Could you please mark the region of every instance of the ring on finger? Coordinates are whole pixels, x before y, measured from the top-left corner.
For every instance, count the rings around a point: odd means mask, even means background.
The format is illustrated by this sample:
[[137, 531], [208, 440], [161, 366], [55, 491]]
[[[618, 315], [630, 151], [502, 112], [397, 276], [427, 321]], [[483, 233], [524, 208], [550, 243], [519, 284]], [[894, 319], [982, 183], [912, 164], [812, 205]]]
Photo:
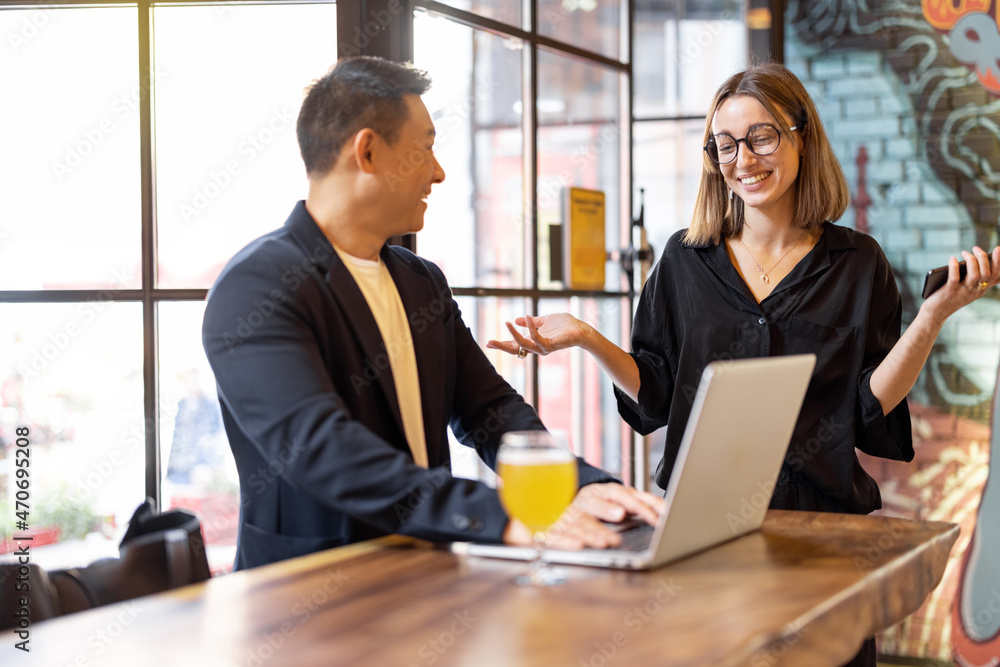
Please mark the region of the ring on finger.
[[519, 347], [519, 349], [516, 355], [518, 359], [523, 359], [527, 356], [528, 352], [525, 348], [521, 347]]
[[985, 281], [982, 281], [977, 284], [977, 289], [981, 291], [985, 290], [989, 287], [989, 283]]

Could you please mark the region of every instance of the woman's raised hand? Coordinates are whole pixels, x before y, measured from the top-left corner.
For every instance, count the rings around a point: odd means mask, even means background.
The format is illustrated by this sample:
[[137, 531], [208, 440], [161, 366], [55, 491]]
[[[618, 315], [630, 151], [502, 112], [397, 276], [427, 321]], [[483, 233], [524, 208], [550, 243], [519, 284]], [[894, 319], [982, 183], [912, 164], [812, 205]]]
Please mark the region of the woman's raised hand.
[[995, 247], [990, 255], [977, 246], [970, 252], [964, 250], [961, 254], [966, 263], [967, 274], [964, 280], [959, 280], [959, 261], [953, 257], [949, 259], [948, 279], [943, 287], [927, 298], [925, 302], [926, 307], [934, 309], [946, 317], [968, 304], [985, 295], [987, 290], [1000, 283], [1000, 247]]

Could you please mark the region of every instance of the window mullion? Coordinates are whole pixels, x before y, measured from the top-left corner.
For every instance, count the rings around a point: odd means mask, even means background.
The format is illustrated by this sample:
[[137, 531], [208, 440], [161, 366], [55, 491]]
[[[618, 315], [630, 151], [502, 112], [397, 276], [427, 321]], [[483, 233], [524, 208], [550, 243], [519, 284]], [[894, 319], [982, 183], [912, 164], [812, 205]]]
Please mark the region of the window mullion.
[[154, 61], [153, 56], [153, 10], [151, 2], [139, 2], [137, 19], [138, 39], [140, 162], [141, 214], [141, 258], [143, 326], [143, 405], [145, 429], [145, 492], [159, 508], [161, 502], [159, 440], [158, 360], [156, 306], [153, 297], [156, 281], [155, 168], [153, 110]]

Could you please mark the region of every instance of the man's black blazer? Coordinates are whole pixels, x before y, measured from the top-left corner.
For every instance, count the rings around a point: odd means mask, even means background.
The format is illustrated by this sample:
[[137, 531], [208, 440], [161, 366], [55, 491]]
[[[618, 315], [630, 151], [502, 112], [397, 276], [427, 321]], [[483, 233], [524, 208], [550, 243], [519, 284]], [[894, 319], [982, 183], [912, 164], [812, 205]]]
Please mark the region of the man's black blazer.
[[[499, 376], [466, 327], [443, 274], [436, 266], [399, 247], [386, 245], [380, 254], [394, 280], [409, 320], [418, 367], [429, 469], [414, 465], [405, 437], [385, 345], [358, 285], [300, 201], [282, 228], [251, 242], [226, 265], [209, 294], [203, 326], [203, 343], [216, 379], [223, 418], [240, 477], [241, 507], [236, 569], [243, 569], [391, 533], [401, 533], [432, 540], [500, 541], [507, 519], [494, 490], [484, 484], [451, 476], [447, 428], [493, 467], [501, 435], [506, 431], [544, 428], [535, 411]], [[580, 462], [580, 483], [614, 480], [605, 473]]]

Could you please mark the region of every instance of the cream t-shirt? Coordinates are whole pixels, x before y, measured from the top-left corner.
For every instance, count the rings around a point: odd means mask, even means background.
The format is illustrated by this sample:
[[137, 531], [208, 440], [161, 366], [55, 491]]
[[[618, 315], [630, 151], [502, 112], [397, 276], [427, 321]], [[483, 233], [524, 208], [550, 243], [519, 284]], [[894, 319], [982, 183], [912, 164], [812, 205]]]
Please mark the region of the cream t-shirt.
[[[355, 280], [367, 302], [380, 331], [394, 381], [405, 433], [414, 461], [418, 466], [427, 468], [428, 462], [422, 415], [422, 407], [417, 366], [413, 342], [407, 317], [397, 289], [390, 273], [381, 259], [367, 260], [355, 257], [335, 248], [347, 268]], [[372, 359], [373, 366], [378, 367]]]

